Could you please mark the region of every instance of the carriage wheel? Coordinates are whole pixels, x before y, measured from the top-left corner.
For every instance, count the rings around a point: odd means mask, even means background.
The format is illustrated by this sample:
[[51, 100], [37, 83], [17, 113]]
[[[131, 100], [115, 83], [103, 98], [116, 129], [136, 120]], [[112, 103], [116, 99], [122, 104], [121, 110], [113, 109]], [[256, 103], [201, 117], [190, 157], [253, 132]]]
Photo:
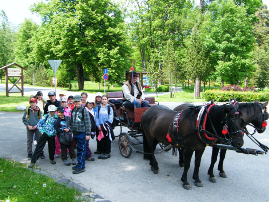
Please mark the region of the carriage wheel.
[[121, 133], [119, 136], [119, 142], [118, 140], [119, 148], [120, 152], [123, 157], [127, 158], [131, 155], [132, 151], [131, 144], [132, 143], [130, 138], [129, 135], [128, 135], [125, 133]]

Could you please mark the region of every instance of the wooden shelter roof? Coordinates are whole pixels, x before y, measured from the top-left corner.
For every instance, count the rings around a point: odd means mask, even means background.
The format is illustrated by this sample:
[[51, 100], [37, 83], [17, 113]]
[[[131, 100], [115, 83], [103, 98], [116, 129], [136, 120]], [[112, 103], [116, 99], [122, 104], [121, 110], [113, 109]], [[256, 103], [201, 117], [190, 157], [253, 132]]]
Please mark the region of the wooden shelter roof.
[[23, 70], [27, 70], [27, 69], [15, 63], [10, 63], [12, 64], [9, 64], [0, 68], [0, 70], [7, 68], [11, 66], [15, 65], [23, 69]]

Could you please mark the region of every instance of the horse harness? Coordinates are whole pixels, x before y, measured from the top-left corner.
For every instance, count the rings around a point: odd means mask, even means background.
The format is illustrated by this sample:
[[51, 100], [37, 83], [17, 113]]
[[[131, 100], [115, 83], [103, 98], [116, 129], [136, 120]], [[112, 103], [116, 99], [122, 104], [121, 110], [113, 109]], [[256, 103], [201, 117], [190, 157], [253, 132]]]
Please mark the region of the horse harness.
[[[173, 142], [169, 135], [169, 129], [166, 137], [169, 143], [170, 141], [172, 146], [178, 146], [178, 143], [179, 144], [183, 146], [184, 144], [184, 140], [196, 133], [201, 141], [205, 143], [207, 145], [214, 143], [218, 140], [219, 140], [227, 144], [231, 144], [231, 139], [230, 134], [241, 132], [243, 132], [244, 131], [240, 130], [233, 132], [228, 132], [228, 125], [227, 116], [236, 115], [240, 114], [239, 113], [235, 107], [230, 113], [226, 115], [222, 132], [224, 136], [224, 138], [220, 137], [216, 131], [212, 122], [209, 116], [208, 115], [211, 108], [216, 105], [212, 101], [208, 104], [204, 105], [200, 110], [197, 117], [196, 123], [196, 127], [191, 131], [182, 137], [178, 137], [178, 128], [179, 128], [178, 124], [180, 120], [180, 118], [184, 110], [183, 110], [176, 114], [172, 123], [173, 123], [173, 132], [175, 139]], [[215, 134], [213, 134], [206, 130], [206, 128], [205, 128], [207, 120], [209, 120], [211, 124], [213, 130]], [[233, 118], [229, 120], [229, 121], [233, 121]]]

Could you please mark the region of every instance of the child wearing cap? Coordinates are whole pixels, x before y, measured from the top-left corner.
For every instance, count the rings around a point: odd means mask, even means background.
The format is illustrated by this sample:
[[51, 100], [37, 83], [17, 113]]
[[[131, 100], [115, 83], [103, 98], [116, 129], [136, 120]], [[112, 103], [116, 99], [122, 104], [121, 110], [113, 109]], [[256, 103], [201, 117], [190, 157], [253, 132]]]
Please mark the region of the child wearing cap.
[[[54, 126], [57, 133], [58, 139], [60, 139], [60, 137], [64, 132], [68, 132], [71, 131], [70, 124], [71, 126], [71, 120], [69, 116], [65, 115], [64, 116], [65, 110], [66, 109], [62, 106], [59, 106], [57, 109], [58, 118], [55, 122], [55, 124]], [[67, 142], [60, 142], [61, 146], [61, 158], [64, 162], [64, 165], [68, 166], [71, 165], [71, 163], [67, 161], [68, 156], [67, 154], [69, 149], [69, 153], [71, 160], [72, 158], [72, 163], [74, 165], [76, 165], [76, 154], [75, 154], [73, 142], [70, 142], [70, 144], [67, 144]]]
[[49, 158], [52, 165], [56, 164], [55, 160], [54, 162], [55, 141], [56, 131], [54, 128], [54, 123], [55, 121], [58, 117], [56, 113], [55, 113], [57, 108], [53, 105], [49, 105], [48, 108], [49, 114], [45, 114], [37, 124], [37, 127], [38, 129], [42, 134], [38, 142], [32, 158], [31, 161], [31, 163], [28, 168], [33, 168], [36, 162], [40, 156], [44, 147], [45, 147], [46, 141], [48, 141]]
[[[33, 139], [34, 133], [38, 142], [39, 141], [41, 134], [37, 128], [37, 124], [41, 118], [42, 116], [42, 112], [38, 106], [37, 105], [37, 100], [34, 96], [33, 98], [30, 98], [29, 103], [30, 103], [30, 107], [26, 109], [22, 118], [22, 120], [25, 126], [26, 126], [27, 134], [27, 148], [28, 158], [31, 159], [32, 157], [32, 149]], [[41, 158], [43, 159], [45, 157], [42, 150]]]
[[64, 108], [64, 114], [65, 116], [69, 116], [71, 119], [71, 110], [68, 105], [67, 100], [68, 99], [64, 96], [60, 98], [60, 102], [62, 107]]
[[76, 95], [75, 94], [74, 99], [75, 106], [71, 113], [71, 129], [73, 133], [74, 140], [76, 141], [77, 147], [77, 162], [78, 162], [76, 166], [72, 167], [73, 171], [73, 174], [78, 174], [84, 172], [85, 172], [85, 163], [86, 145], [86, 141], [90, 139], [91, 131], [91, 125], [90, 116], [86, 109], [80, 105], [83, 103], [81, 102], [82, 98], [80, 95]]
[[66, 93], [63, 91], [62, 90], [59, 94], [59, 98], [61, 99], [62, 97], [66, 96]]
[[44, 114], [48, 114], [48, 106], [52, 105], [56, 105], [54, 106], [58, 107], [60, 106], [60, 102], [56, 99], [56, 93], [54, 91], [50, 91], [48, 94], [49, 100], [47, 100], [47, 103], [44, 108]]
[[73, 98], [74, 100], [74, 98], [71, 94], [68, 98], [68, 106], [72, 111], [73, 109], [75, 105], [74, 104]]

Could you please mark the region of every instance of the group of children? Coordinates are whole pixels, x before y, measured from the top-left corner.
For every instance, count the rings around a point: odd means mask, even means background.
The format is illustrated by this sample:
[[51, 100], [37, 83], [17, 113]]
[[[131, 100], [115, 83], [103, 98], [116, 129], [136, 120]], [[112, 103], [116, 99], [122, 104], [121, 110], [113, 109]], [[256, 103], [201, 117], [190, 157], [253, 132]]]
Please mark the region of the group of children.
[[[66, 166], [74, 165], [72, 168], [74, 174], [78, 174], [85, 171], [85, 160], [91, 161], [95, 160], [89, 147], [89, 142], [90, 138], [94, 139], [95, 135], [97, 142], [97, 150], [93, 153], [100, 154], [97, 159], [105, 159], [110, 158], [111, 146], [111, 142], [114, 136], [112, 125], [113, 119], [113, 109], [108, 103], [108, 96], [97, 93], [94, 100], [88, 99], [88, 95], [84, 91], [81, 95], [69, 96], [68, 99], [62, 91], [59, 95], [60, 97], [59, 102], [56, 98], [56, 94], [53, 90], [48, 93], [49, 100], [44, 101], [42, 92], [38, 91], [36, 96], [31, 96], [30, 101], [29, 99], [30, 107], [26, 109], [22, 119], [27, 131], [27, 148], [28, 158], [32, 161], [28, 168], [33, 168], [36, 162], [39, 158], [44, 159], [45, 157], [43, 150], [47, 141], [48, 143], [49, 157], [51, 164], [56, 164], [54, 158], [60, 156]], [[32, 150], [32, 145], [35, 134], [37, 144], [33, 154]], [[69, 155], [71, 162], [67, 161]], [[77, 149], [77, 153], [75, 153], [75, 148]]]

